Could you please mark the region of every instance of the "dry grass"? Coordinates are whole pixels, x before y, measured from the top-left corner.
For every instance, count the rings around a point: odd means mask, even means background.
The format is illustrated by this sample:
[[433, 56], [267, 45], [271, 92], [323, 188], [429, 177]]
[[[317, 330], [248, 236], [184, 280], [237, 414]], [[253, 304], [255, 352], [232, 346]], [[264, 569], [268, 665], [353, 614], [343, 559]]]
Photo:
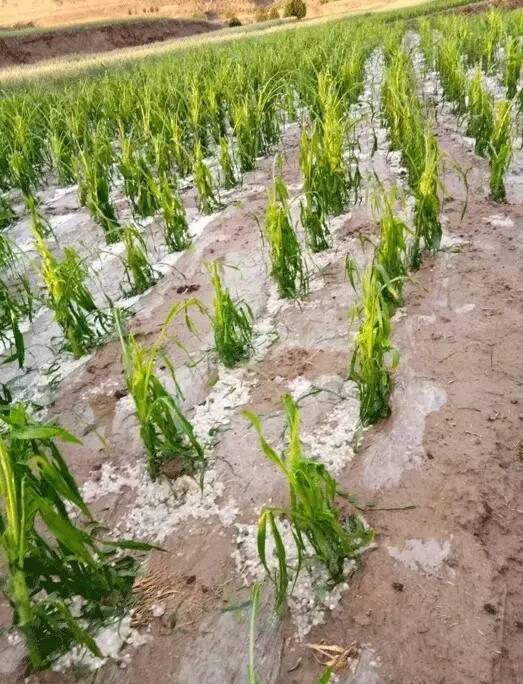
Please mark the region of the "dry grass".
[[[159, 17], [192, 17], [206, 14], [210, 17], [225, 17], [232, 14], [238, 15], [243, 19], [253, 19], [257, 6], [271, 4], [263, 0], [179, 0], [84, 0], [80, 3], [76, 0], [63, 0], [59, 3], [54, 0], [19, 0], [0, 4], [0, 27], [22, 27], [26, 26], [51, 27], [130, 18]], [[318, 0], [308, 0], [308, 17], [326, 16], [337, 13], [375, 11], [389, 10], [419, 4], [422, 0], [335, 0], [322, 5]]]

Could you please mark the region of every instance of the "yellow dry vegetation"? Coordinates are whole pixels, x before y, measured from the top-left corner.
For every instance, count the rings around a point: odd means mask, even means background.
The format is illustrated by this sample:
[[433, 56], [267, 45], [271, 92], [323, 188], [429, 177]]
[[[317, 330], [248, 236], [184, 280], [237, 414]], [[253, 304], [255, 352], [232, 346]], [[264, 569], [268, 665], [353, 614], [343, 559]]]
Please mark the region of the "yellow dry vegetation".
[[[0, 27], [50, 27], [133, 18], [158, 17], [207, 17], [221, 19], [234, 14], [245, 20], [252, 19], [258, 7], [273, 4], [266, 0], [187, 0], [38, 0], [0, 0]], [[387, 10], [419, 4], [422, 0], [332, 0], [323, 4], [318, 0], [307, 0], [308, 17], [323, 16], [339, 13]], [[277, 1], [273, 3], [277, 6], [282, 3]]]

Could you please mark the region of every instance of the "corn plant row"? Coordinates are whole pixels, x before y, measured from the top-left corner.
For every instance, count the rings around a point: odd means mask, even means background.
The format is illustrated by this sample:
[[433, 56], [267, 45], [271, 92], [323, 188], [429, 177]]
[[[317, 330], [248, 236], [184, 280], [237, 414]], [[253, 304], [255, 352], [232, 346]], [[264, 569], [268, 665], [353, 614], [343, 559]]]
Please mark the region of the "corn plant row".
[[[251, 44], [217, 49], [204, 58], [201, 54], [166, 60], [155, 67], [150, 66], [137, 77], [125, 73], [104, 78], [88, 78], [78, 84], [54, 89], [52, 93], [36, 89], [7, 96], [0, 105], [0, 128], [4, 134], [0, 148], [0, 185], [6, 188], [17, 187], [27, 194], [36, 189], [50, 170], [62, 184], [78, 181], [81, 198], [105, 232], [108, 242], [117, 238], [118, 226], [109, 191], [117, 173], [123, 179], [125, 192], [137, 217], [151, 216], [158, 208], [158, 201], [152, 185], [164, 176], [182, 178], [193, 174], [200, 202], [207, 211], [216, 203], [202, 160], [215, 153], [221, 166], [220, 181], [227, 189], [239, 182], [242, 173], [253, 169], [257, 157], [268, 153], [280, 139], [283, 124], [296, 118], [298, 110], [318, 108], [316, 89], [318, 67], [334, 77], [338, 97], [356, 98], [360, 80], [355, 78], [373, 41], [379, 40], [379, 29], [364, 38], [362, 26], [342, 27], [334, 33], [318, 32], [324, 44], [322, 60], [315, 56], [308, 35], [293, 35], [293, 45], [267, 60], [266, 40]], [[296, 49], [302, 56], [301, 66], [295, 63]], [[341, 36], [351, 37], [350, 46]]]
[[[523, 48], [521, 43], [522, 23], [515, 21], [502, 30], [495, 13], [490, 15], [478, 22], [482, 35], [489, 29], [488, 36], [483, 41], [473, 32], [475, 49], [470, 45], [462, 24], [440, 23], [441, 33], [437, 41], [427, 22], [422, 27], [422, 38], [420, 44], [427, 63], [437, 70], [445, 97], [451, 104], [458, 118], [465, 121], [467, 135], [473, 138], [475, 152], [489, 160], [490, 172], [489, 184], [491, 197], [496, 201], [503, 201], [506, 196], [504, 179], [512, 157], [512, 126], [514, 112], [517, 107], [515, 99], [520, 81], [521, 70], [523, 63]], [[501, 80], [505, 88], [507, 98], [496, 101], [484, 82], [484, 72], [493, 71], [496, 61], [501, 61], [499, 68], [502, 74]], [[502, 50], [494, 48], [500, 44], [504, 46]]]
[[391, 147], [401, 153], [402, 161], [407, 170], [407, 180], [415, 200], [414, 217], [415, 230], [410, 245], [410, 264], [417, 269], [421, 262], [423, 250], [437, 250], [440, 244], [442, 233], [440, 218], [440, 202], [438, 194], [440, 188], [439, 167], [441, 157], [435, 137], [416, 89], [415, 77], [411, 58], [402, 48], [398, 39], [394, 45], [390, 45], [386, 55], [387, 65], [382, 90], [382, 109], [388, 127]]
[[[450, 17], [437, 17], [420, 22], [426, 33], [429, 29], [433, 36], [442, 37], [452, 36], [458, 43], [464, 66], [473, 68], [478, 67], [487, 73], [501, 73], [507, 87], [512, 87], [514, 83], [514, 66], [518, 61], [521, 67], [521, 37], [523, 33], [523, 14], [521, 10], [513, 12], [501, 12], [494, 10], [472, 16], [454, 15]], [[517, 72], [516, 82], [519, 77]]]

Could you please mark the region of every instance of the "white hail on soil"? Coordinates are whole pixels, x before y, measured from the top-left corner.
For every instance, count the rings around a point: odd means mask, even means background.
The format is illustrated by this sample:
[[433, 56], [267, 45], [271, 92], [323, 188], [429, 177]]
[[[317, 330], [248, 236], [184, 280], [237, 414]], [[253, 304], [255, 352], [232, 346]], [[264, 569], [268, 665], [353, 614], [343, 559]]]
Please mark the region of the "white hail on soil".
[[120, 382], [115, 378], [109, 377], [93, 387], [89, 387], [81, 394], [81, 401], [84, 402], [94, 397], [108, 397], [114, 394], [114, 393], [120, 386]]
[[317, 461], [324, 464], [332, 475], [337, 475], [353, 460], [354, 453], [352, 444], [359, 426], [359, 399], [356, 385], [348, 380], [344, 385], [342, 390], [343, 398], [333, 406], [324, 419], [316, 426], [312, 432], [303, 434], [301, 440], [306, 449], [307, 455]]
[[99, 658], [84, 647], [78, 645], [59, 658], [52, 668], [55, 672], [63, 672], [74, 666], [81, 666], [93, 671], [98, 669], [111, 659], [119, 662], [121, 666], [125, 667], [130, 658], [130, 654], [122, 655], [121, 650], [126, 647], [136, 648], [150, 641], [152, 637], [148, 634], [142, 634], [137, 630], [131, 627], [131, 616], [127, 615], [120, 620], [104, 626], [94, 635], [94, 639], [104, 658]]
[[9, 386], [15, 401], [26, 401], [45, 406], [52, 400], [53, 388], [63, 381], [74, 372], [89, 362], [93, 356], [93, 352], [76, 359], [67, 351], [61, 350], [53, 360], [52, 365], [49, 365], [49, 360], [39, 359], [39, 350], [42, 349], [43, 353], [47, 353], [43, 342], [33, 346], [29, 351], [35, 359], [35, 369], [17, 377]]
[[308, 393], [313, 389], [313, 381], [301, 375], [288, 382], [287, 386], [292, 397], [296, 401]]
[[[212, 467], [212, 451], [206, 455], [211, 464], [204, 476], [202, 490], [195, 479], [185, 476], [172, 481], [162, 478], [152, 482], [143, 462], [119, 468], [109, 463], [103, 465], [97, 478], [89, 480], [82, 486], [82, 494], [88, 503], [110, 494], [114, 495], [122, 493], [126, 489], [131, 489], [135, 494], [124, 518], [117, 524], [117, 535], [163, 543], [179, 524], [189, 519], [208, 519], [216, 515], [225, 527], [231, 526], [239, 510], [232, 499], [222, 506], [217, 503], [224, 493], [224, 484], [217, 479], [216, 471]], [[218, 380], [204, 402], [196, 408], [192, 422], [197, 437], [207, 445], [211, 445], [218, 430], [229, 425], [232, 414], [239, 407], [247, 403], [255, 381], [246, 369], [230, 370], [221, 369]], [[120, 401], [128, 402], [129, 398], [125, 397]]]
[[218, 380], [213, 387], [210, 393], [203, 403], [195, 407], [192, 423], [197, 437], [206, 444], [213, 444], [216, 431], [229, 425], [233, 412], [239, 407], [245, 405], [249, 401], [251, 389], [258, 383], [255, 377], [244, 368], [229, 370], [220, 367]]
[[270, 348], [278, 339], [278, 334], [274, 327], [273, 316], [267, 316], [260, 320], [254, 325], [253, 346], [253, 357], [255, 361], [262, 361], [268, 353]]
[[132, 466], [116, 467], [109, 463], [103, 464], [98, 481], [89, 480], [83, 486], [81, 491], [87, 503], [97, 500], [106, 495], [118, 495], [128, 489], [133, 492], [132, 500], [123, 516], [116, 526], [115, 535], [120, 538], [127, 537], [162, 544], [181, 523], [193, 519], [207, 520], [216, 515], [225, 527], [230, 526], [236, 517], [238, 510], [233, 500], [229, 500], [227, 504], [218, 505], [217, 501], [223, 496], [224, 486], [217, 478], [215, 470], [211, 467], [205, 473], [202, 490], [198, 481], [188, 476], [183, 476], [173, 480], [162, 478], [152, 482], [144, 463], [140, 462]]
[[[359, 427], [359, 399], [356, 385], [352, 382], [346, 381], [339, 391], [340, 398], [329, 410], [324, 418], [320, 419], [311, 432], [304, 431], [300, 437], [307, 457], [324, 464], [332, 475], [336, 475], [342, 471], [354, 457], [353, 441]], [[291, 380], [287, 385], [294, 400], [298, 400], [314, 390], [328, 385], [333, 380], [333, 376], [320, 376], [313, 381], [301, 376]]]
[[514, 227], [514, 221], [510, 217], [497, 214], [484, 218], [484, 222], [497, 228], [510, 228]]
[[[291, 593], [294, 580], [294, 573], [289, 569], [289, 593], [287, 598], [292, 621], [296, 628], [296, 639], [301, 642], [312, 628], [323, 623], [326, 618], [327, 611], [334, 611], [348, 587], [347, 580], [356, 567], [356, 561], [347, 559], [344, 565], [344, 581], [333, 587], [326, 569], [319, 561], [314, 560], [304, 563]], [[263, 581], [266, 577], [266, 572], [259, 558], [257, 544], [257, 525], [237, 525], [237, 547], [232, 555], [238, 572], [243, 578], [246, 586], [250, 585], [252, 581]], [[279, 528], [287, 555], [287, 561], [289, 568], [296, 566], [297, 558], [292, 531], [287, 521], [280, 521]], [[272, 536], [267, 535], [266, 552], [267, 563], [272, 572], [277, 572], [278, 561]], [[313, 550], [306, 541], [307, 554], [313, 555]]]
[[[370, 489], [377, 491], [383, 488], [397, 486], [406, 470], [420, 468], [426, 455], [423, 443], [426, 419], [430, 413], [440, 410], [447, 401], [447, 395], [444, 389], [432, 381], [410, 376], [409, 365], [404, 363], [404, 376], [397, 382], [397, 389], [392, 396], [392, 416], [390, 429], [386, 432], [376, 434], [363, 455], [363, 482]], [[415, 348], [408, 345], [403, 352], [404, 357], [412, 352]], [[416, 344], [416, 336], [413, 332], [409, 338]], [[412, 321], [411, 325], [415, 325], [417, 321]]]

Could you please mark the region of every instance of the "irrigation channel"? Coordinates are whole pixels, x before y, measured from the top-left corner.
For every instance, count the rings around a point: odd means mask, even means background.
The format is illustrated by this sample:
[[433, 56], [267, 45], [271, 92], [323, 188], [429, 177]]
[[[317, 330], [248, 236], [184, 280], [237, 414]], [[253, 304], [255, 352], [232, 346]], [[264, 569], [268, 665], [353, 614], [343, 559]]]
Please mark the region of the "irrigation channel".
[[[0, 676], [5, 682], [139, 682], [152, 677], [161, 682], [359, 683], [398, 682], [516, 682], [523, 668], [521, 641], [521, 421], [521, 248], [517, 233], [523, 225], [523, 167], [521, 106], [522, 12], [498, 12], [482, 15], [379, 24], [365, 44], [366, 23], [345, 27], [357, 37], [347, 93], [328, 69], [274, 96], [262, 91], [259, 122], [267, 149], [231, 188], [218, 187], [246, 153], [239, 108], [218, 134], [219, 159], [201, 146], [201, 130], [215, 121], [198, 113], [193, 99], [186, 112], [194, 153], [176, 187], [167, 186], [161, 153], [147, 183], [149, 158], [129, 148], [140, 137], [94, 124], [100, 148], [79, 147], [77, 163], [66, 157], [67, 138], [47, 130], [49, 150], [17, 148], [17, 118], [40, 92], [5, 92], [1, 121], [14, 144], [2, 147], [3, 277], [5, 315], [2, 416], [6, 460], [29, 443], [32, 473], [47, 473], [35, 456], [51, 453], [48, 438], [33, 425], [56, 424], [82, 441], [55, 440], [105, 540], [132, 540], [153, 545], [149, 550], [130, 548], [134, 585], [112, 616], [89, 612], [89, 596], [71, 594], [63, 601], [68, 615], [96, 641], [94, 649], [85, 635], [72, 640], [70, 621], [59, 626], [68, 648], [56, 654], [33, 625], [59, 625], [55, 604], [50, 583], [31, 596], [31, 620], [24, 621], [14, 567], [36, 583], [43, 571], [8, 553], [16, 524], [4, 540], [6, 600], [0, 601]], [[158, 406], [169, 405], [168, 422], [183, 432], [180, 443], [192, 459], [166, 457], [155, 441], [170, 428], [142, 407], [155, 435], [144, 431], [133, 373], [157, 344], [153, 364]], [[252, 333], [239, 361], [224, 365], [217, 350], [217, 278], [233, 299]], [[62, 272], [90, 326], [88, 333], [62, 317], [48, 276], [74, 248], [82, 266]], [[187, 243], [175, 252], [166, 237], [166, 220], [185, 213], [188, 227], [170, 235]], [[36, 527], [45, 539], [62, 529], [41, 502]], [[73, 527], [85, 517], [72, 494], [57, 509]], [[289, 503], [289, 483], [283, 471], [295, 461], [292, 495], [311, 506], [313, 520]], [[89, 165], [108, 172], [107, 197], [99, 180], [90, 186]], [[28, 406], [31, 429], [12, 418], [18, 401]], [[338, 523], [347, 545], [335, 555], [331, 536]], [[448, 68], [459, 42], [463, 51], [459, 68]], [[36, 293], [28, 318], [23, 316], [26, 292]], [[319, 488], [306, 499], [299, 477]], [[115, 568], [130, 550], [120, 547], [112, 561]], [[7, 502], [8, 480], [5, 467], [0, 491]], [[71, 185], [58, 182], [59, 173], [70, 173]], [[142, 124], [155, 116], [154, 110], [140, 114]]]

